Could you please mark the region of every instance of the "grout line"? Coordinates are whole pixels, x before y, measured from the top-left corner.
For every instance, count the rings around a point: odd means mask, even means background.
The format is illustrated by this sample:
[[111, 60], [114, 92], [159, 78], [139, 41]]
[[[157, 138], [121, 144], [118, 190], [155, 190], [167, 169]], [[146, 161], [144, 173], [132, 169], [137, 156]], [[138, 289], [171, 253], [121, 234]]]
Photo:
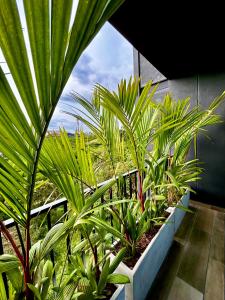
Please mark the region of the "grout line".
[[206, 285], [208, 271], [210, 256], [210, 254], [212, 246], [212, 240], [213, 232], [215, 224], [215, 220], [216, 216], [215, 217], [215, 213], [213, 210], [213, 215], [214, 215], [213, 219], [213, 223], [212, 228], [210, 233], [210, 237], [209, 248], [208, 257], [206, 269], [205, 281], [204, 288], [204, 292], [203, 296], [205, 295]]

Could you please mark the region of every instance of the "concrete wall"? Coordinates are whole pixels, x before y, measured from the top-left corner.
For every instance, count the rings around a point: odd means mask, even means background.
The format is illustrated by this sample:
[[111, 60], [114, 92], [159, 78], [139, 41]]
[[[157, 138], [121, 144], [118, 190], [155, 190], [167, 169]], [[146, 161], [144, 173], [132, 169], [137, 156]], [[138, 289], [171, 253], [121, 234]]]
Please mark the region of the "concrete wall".
[[[197, 182], [197, 186], [198, 196], [202, 201], [225, 207], [225, 122], [225, 105], [223, 104], [217, 111], [222, 117], [223, 123], [209, 127], [206, 134], [202, 134], [198, 137], [197, 144], [197, 156], [203, 164], [205, 171], [202, 175], [202, 180]], [[168, 81], [169, 91], [173, 94], [175, 98], [182, 98], [190, 96], [193, 104], [200, 104], [203, 108], [207, 108], [214, 98], [222, 93], [225, 89], [225, 73], [216, 74], [197, 75], [190, 78], [186, 78]]]
[[160, 82], [166, 80], [166, 77], [162, 74], [143, 56], [135, 49], [133, 50], [134, 62], [134, 74], [138, 76], [139, 72], [141, 75], [141, 87], [145, 87], [143, 86], [151, 79], [153, 80], [153, 84], [154, 83]]
[[[223, 123], [208, 128], [207, 135], [200, 135], [197, 142], [197, 154], [200, 161], [204, 163], [205, 172], [202, 176], [202, 180], [197, 182], [197, 183], [194, 187], [198, 193], [197, 198], [201, 201], [225, 207], [225, 121], [225, 102], [217, 111], [222, 117]], [[199, 104], [203, 107], [207, 107], [215, 97], [221, 94], [225, 89], [225, 71], [224, 73], [197, 75], [191, 77], [164, 81], [159, 84], [159, 90], [157, 96], [161, 99], [165, 93], [169, 92], [176, 98], [184, 98], [190, 96], [192, 105]], [[140, 56], [140, 63], [142, 60], [145, 62], [139, 64], [143, 67], [140, 68], [140, 76], [144, 75], [144, 83], [148, 72], [149, 78], [156, 82], [158, 77], [155, 71], [151, 73], [150, 63]], [[147, 71], [143, 71], [144, 64], [146, 64]], [[191, 156], [193, 156], [193, 152], [192, 150]]]

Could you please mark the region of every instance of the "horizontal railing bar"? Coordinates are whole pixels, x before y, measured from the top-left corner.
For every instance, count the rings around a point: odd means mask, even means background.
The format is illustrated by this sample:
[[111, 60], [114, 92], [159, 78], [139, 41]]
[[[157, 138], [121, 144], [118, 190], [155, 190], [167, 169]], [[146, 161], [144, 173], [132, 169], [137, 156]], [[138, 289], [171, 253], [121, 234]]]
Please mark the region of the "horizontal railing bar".
[[[53, 201], [47, 204], [41, 206], [32, 210], [31, 211], [31, 218], [33, 218], [50, 210], [54, 209], [67, 203], [67, 199], [65, 198], [60, 198], [60, 199]], [[15, 221], [11, 218], [9, 219], [4, 221], [5, 226], [8, 228], [15, 226]], [[111, 178], [107, 180], [102, 182], [97, 185], [98, 188], [110, 182], [114, 178]], [[122, 177], [126, 177], [135, 173], [136, 171], [137, 173], [137, 169], [135, 169], [131, 171], [123, 174]], [[85, 193], [87, 193], [91, 191], [90, 187], [89, 189], [88, 187], [86, 190], [85, 188]], [[114, 179], [117, 179], [122, 176], [118, 176]]]
[[[64, 204], [68, 200], [65, 198], [61, 198], [59, 199], [44, 205], [40, 206], [39, 207], [32, 210], [31, 211], [31, 218], [33, 218], [37, 216], [54, 208], [56, 208]], [[11, 218], [3, 222], [7, 228], [9, 228], [15, 225], [15, 223], [13, 219]]]
[[[122, 176], [117, 176], [116, 175], [115, 180], [120, 178], [121, 177], [126, 177], [135, 173], [136, 171], [137, 173], [137, 169], [135, 169], [129, 172], [125, 172], [127, 173], [122, 174]], [[97, 185], [98, 189], [99, 188], [104, 185], [105, 185], [111, 181], [115, 179], [113, 178], [111, 178], [98, 184]], [[84, 190], [84, 192], [88, 192], [92, 190], [89, 188], [88, 188]]]

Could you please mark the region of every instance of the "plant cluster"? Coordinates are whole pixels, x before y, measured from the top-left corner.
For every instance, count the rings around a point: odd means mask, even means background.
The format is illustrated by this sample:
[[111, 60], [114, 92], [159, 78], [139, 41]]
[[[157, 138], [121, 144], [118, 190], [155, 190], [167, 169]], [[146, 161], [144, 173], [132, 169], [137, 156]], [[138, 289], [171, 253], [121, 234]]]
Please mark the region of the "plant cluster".
[[[123, 0], [109, 1], [103, 0], [79, 1], [74, 15], [74, 1], [59, 0], [45, 1], [41, 0], [23, 1], [22, 5], [24, 9], [25, 17], [21, 19], [16, 0], [0, 2], [0, 47], [5, 59], [14, 83], [14, 88], [10, 85], [1, 66], [0, 69], [0, 192], [1, 196], [0, 209], [3, 213], [16, 222], [20, 238], [18, 242], [6, 227], [2, 219], [0, 222], [0, 232], [8, 241], [16, 256], [10, 257], [2, 256], [0, 286], [1, 299], [31, 299], [45, 297], [48, 284], [51, 279], [52, 268], [48, 260], [51, 249], [70, 231], [82, 222], [78, 214], [74, 213], [64, 224], [58, 224], [34, 247], [31, 235], [31, 211], [34, 206], [34, 193], [39, 183], [39, 163], [44, 139], [53, 113], [69, 77], [80, 56], [107, 20], [123, 2]], [[98, 198], [106, 187], [96, 191], [88, 201]], [[80, 204], [84, 195], [80, 195], [79, 201], [73, 203], [73, 208], [80, 209]], [[9, 291], [5, 290], [3, 282], [5, 277], [5, 273], [9, 282]], [[72, 193], [76, 193], [77, 187], [74, 183], [74, 189]], [[25, 18], [26, 27], [22, 22]], [[61, 176], [57, 181], [64, 180]], [[24, 37], [26, 30], [28, 35]], [[64, 191], [69, 192], [65, 187]], [[41, 263], [45, 268], [41, 268]]]
[[[139, 96], [139, 79], [122, 80], [116, 92], [112, 92], [97, 84], [91, 102], [76, 94], [73, 95], [82, 110], [76, 106], [73, 115], [91, 129], [94, 139], [89, 144], [82, 131], [78, 131], [73, 140], [69, 138], [67, 133], [62, 129], [59, 136], [53, 135], [45, 138], [52, 115], [69, 77], [80, 56], [105, 22], [124, 0], [103, 0], [79, 1], [75, 16], [73, 17], [73, 0], [68, 0], [66, 7], [64, 0], [51, 1], [35, 0], [24, 0], [23, 3], [28, 32], [30, 48], [29, 55], [25, 40], [16, 0], [1, 1], [0, 10], [0, 46], [14, 81], [17, 93], [12, 88], [0, 66], [0, 78], [0, 211], [14, 220], [19, 238], [15, 238], [6, 226], [3, 220], [0, 220], [0, 233], [6, 238], [14, 253], [0, 255], [0, 298], [4, 300], [9, 299], [100, 299], [109, 297], [108, 292], [114, 284], [128, 283], [130, 278], [114, 272], [124, 256], [135, 256], [137, 241], [156, 224], [161, 223], [166, 206], [176, 203], [176, 198], [189, 188], [189, 183], [198, 178], [201, 170], [196, 164], [197, 160], [187, 161], [187, 154], [194, 137], [207, 126], [218, 122], [219, 118], [214, 112], [223, 99], [224, 94], [216, 99], [206, 111], [197, 107], [190, 109], [190, 101], [186, 99], [175, 102], [168, 94], [162, 103], [155, 101], [156, 87], [149, 81]], [[69, 209], [65, 216], [65, 221], [59, 220], [43, 238], [34, 243], [31, 232], [31, 211], [35, 206], [35, 191], [47, 181], [51, 182], [67, 200]], [[105, 165], [111, 169], [113, 178], [102, 186], [98, 186], [92, 160], [92, 152], [95, 144], [102, 146]], [[120, 176], [121, 164], [125, 166], [129, 157], [137, 171], [137, 181], [136, 192], [129, 200], [122, 191]], [[69, 239], [71, 247], [66, 250], [59, 275], [54, 279], [57, 265], [50, 260], [52, 251]], [[113, 250], [112, 240], [120, 241], [121, 247], [113, 261], [108, 258]], [[116, 194], [111, 197], [105, 197], [113, 188]]]
[[[137, 196], [130, 202], [107, 208], [112, 217], [114, 227], [123, 234], [126, 240], [127, 255], [135, 256], [136, 246], [142, 235], [147, 232], [156, 224], [162, 223], [166, 207], [176, 205], [183, 194], [189, 190], [194, 192], [190, 186], [192, 182], [200, 179], [200, 175], [203, 170], [200, 166], [197, 158], [193, 159], [188, 158], [190, 148], [195, 146], [196, 137], [200, 133], [205, 132], [205, 127], [220, 122], [220, 116], [214, 112], [224, 99], [224, 94], [215, 99], [210, 105], [208, 109], [202, 109], [198, 106], [191, 107], [190, 98], [175, 100], [167, 93], [162, 101], [157, 101], [155, 93], [158, 85], [153, 86], [150, 80], [146, 85], [139, 96], [139, 79], [131, 78], [128, 83], [123, 79], [118, 86], [118, 90], [113, 92], [100, 85], [96, 85], [91, 102], [73, 91], [72, 96], [75, 103], [67, 113], [85, 124], [96, 137], [96, 144], [101, 145], [105, 154], [104, 156], [115, 177], [120, 175], [117, 167], [122, 161], [126, 162], [126, 154], [132, 160], [132, 164], [137, 170]], [[119, 193], [121, 200], [123, 193]]]

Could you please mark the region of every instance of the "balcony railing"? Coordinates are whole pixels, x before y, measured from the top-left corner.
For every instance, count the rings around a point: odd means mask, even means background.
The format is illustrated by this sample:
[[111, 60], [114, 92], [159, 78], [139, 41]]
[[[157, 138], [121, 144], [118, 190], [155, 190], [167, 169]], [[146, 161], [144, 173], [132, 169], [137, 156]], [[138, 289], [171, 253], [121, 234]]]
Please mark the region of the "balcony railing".
[[[50, 230], [52, 226], [51, 217], [51, 212], [59, 207], [63, 207], [63, 213], [61, 217], [56, 221], [59, 222], [67, 213], [68, 209], [67, 202], [67, 198], [62, 198], [41, 206], [32, 210], [31, 213], [31, 219], [35, 219], [37, 217], [46, 213], [46, 221], [47, 229]], [[123, 178], [120, 182], [120, 190], [122, 191], [122, 195], [126, 198], [132, 198], [133, 192], [137, 197], [138, 186], [137, 175], [137, 171], [136, 169], [129, 172], [124, 173], [120, 178]], [[23, 239], [16, 223], [13, 219], [9, 219], [3, 222], [7, 228], [11, 228], [15, 227], [17, 231], [19, 239]], [[4, 247], [1, 232], [0, 235], [0, 255], [4, 253]], [[111, 188], [107, 191], [109, 199], [113, 199], [113, 193], [117, 192]], [[70, 239], [68, 236], [67, 241], [67, 249], [69, 255], [71, 253], [70, 244]], [[103, 186], [113, 179], [108, 180], [100, 183], [96, 186], [99, 187]], [[54, 251], [51, 251], [50, 258], [54, 265]], [[3, 278], [6, 288], [7, 286], [7, 282], [5, 274], [3, 274]], [[91, 191], [88, 187], [85, 191], [87, 193]], [[52, 281], [56, 280], [55, 273]], [[102, 201], [104, 201], [104, 197], [105, 195], [102, 196]], [[119, 177], [115, 178], [119, 181]]]

